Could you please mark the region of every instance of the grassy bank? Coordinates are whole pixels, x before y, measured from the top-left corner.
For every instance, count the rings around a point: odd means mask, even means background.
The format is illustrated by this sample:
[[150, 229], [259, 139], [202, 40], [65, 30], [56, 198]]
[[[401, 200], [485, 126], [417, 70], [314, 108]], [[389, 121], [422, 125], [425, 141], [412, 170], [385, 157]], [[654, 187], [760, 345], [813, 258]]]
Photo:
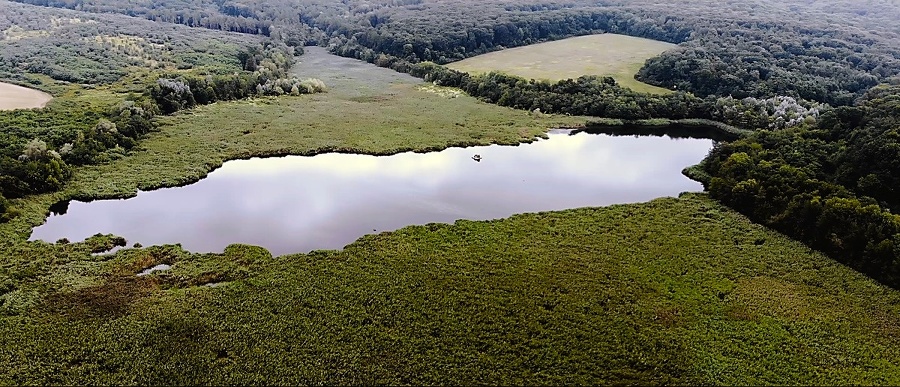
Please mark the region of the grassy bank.
[[637, 81], [634, 77], [646, 60], [677, 46], [673, 44], [629, 36], [614, 34], [600, 34], [575, 37], [554, 41], [513, 48], [484, 54], [449, 64], [450, 68], [461, 71], [475, 73], [499, 71], [531, 79], [541, 79], [555, 81], [589, 75], [611, 76], [621, 85], [636, 91], [657, 94], [672, 93], [667, 89], [658, 87]]
[[[29, 308], [10, 309], [8, 296], [0, 331], [0, 384], [221, 384], [225, 383], [544, 384], [670, 383], [735, 384], [897, 384], [900, 380], [896, 359], [900, 345], [900, 295], [780, 235], [762, 227], [698, 194], [678, 199], [660, 199], [648, 203], [515, 216], [504, 220], [409, 227], [363, 238], [344, 250], [274, 258], [260, 249], [234, 245], [223, 254], [189, 254], [175, 247], [126, 250], [112, 257], [70, 258], [86, 248], [79, 244], [45, 248], [60, 257], [51, 270], [12, 292]], [[138, 278], [133, 274], [158, 263], [172, 264], [172, 270]]]

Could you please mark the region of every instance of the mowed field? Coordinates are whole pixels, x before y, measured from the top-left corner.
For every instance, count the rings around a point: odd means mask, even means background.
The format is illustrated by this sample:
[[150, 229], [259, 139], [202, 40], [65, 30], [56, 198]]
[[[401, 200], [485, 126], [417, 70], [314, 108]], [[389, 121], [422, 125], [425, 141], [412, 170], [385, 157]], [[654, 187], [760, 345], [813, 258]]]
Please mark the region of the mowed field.
[[52, 98], [52, 96], [44, 92], [12, 84], [0, 82], [0, 110], [6, 110], [23, 109], [44, 107]]
[[481, 55], [447, 65], [452, 69], [472, 73], [482, 73], [492, 71], [499, 71], [527, 78], [555, 81], [587, 75], [611, 76], [621, 85], [637, 91], [663, 94], [671, 91], [635, 80], [634, 76], [643, 65], [646, 60], [677, 46], [669, 43], [617, 34], [602, 34], [576, 37], [555, 41], [508, 49]]

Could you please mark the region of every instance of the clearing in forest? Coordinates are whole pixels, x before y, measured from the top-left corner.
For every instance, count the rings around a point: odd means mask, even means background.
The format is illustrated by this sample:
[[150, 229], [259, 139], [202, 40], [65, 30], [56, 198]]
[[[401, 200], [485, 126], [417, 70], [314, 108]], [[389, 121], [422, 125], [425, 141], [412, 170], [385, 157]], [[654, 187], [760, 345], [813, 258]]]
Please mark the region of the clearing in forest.
[[616, 34], [598, 34], [571, 38], [497, 51], [462, 60], [448, 65], [452, 69], [472, 73], [499, 71], [522, 77], [555, 81], [587, 75], [611, 76], [621, 85], [642, 92], [664, 94], [672, 91], [635, 80], [634, 76], [647, 60], [677, 46], [670, 43]]
[[7, 83], [0, 82], [0, 110], [7, 110], [37, 108], [44, 107], [53, 97], [41, 91]]

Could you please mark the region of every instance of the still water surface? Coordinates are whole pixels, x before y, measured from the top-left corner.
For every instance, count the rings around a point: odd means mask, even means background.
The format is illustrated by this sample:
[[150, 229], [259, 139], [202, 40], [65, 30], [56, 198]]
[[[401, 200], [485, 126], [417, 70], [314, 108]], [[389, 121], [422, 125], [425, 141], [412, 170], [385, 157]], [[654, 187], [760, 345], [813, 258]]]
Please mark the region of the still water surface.
[[[230, 161], [201, 181], [188, 186], [143, 192], [131, 199], [70, 203], [64, 214], [52, 214], [45, 224], [35, 229], [31, 238], [52, 241], [65, 237], [74, 242], [98, 233], [112, 233], [145, 245], [181, 243], [184, 248], [197, 252], [221, 252], [228, 244], [243, 243], [264, 246], [277, 255], [323, 249], [338, 249], [366, 234], [433, 222], [450, 223], [457, 219], [486, 220], [522, 213], [645, 201], [686, 191], [701, 191], [701, 185], [682, 176], [681, 170], [700, 161], [712, 146], [712, 140], [643, 136], [615, 136], [553, 131], [549, 139], [518, 146], [493, 146], [449, 149], [427, 154], [409, 153], [379, 157], [362, 155], [330, 154]], [[481, 155], [481, 162], [472, 159], [475, 154]]]

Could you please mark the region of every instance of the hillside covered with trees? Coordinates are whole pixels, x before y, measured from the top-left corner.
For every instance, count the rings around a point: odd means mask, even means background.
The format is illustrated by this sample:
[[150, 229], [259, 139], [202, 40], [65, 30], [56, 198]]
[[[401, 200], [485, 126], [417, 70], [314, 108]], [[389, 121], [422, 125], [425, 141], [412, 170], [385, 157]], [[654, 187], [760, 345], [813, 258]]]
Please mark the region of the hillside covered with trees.
[[411, 63], [431, 61], [441, 64], [490, 51], [576, 35], [605, 32], [625, 34], [681, 44], [678, 48], [649, 61], [639, 74], [640, 80], [656, 85], [688, 91], [703, 98], [709, 95], [766, 98], [781, 95], [837, 105], [848, 105], [872, 86], [900, 73], [900, 37], [894, 23], [900, 15], [888, 1], [852, 2], [848, 1], [810, 2], [795, 0], [776, 3], [762, 0], [717, 2], [715, 6], [687, 1], [665, 2], [645, 0], [606, 2], [537, 0], [477, 2], [465, 0], [345, 1], [341, 3], [309, 0], [243, 1], [196, 1], [148, 0], [121, 5], [113, 0], [19, 0], [27, 3], [97, 12], [114, 12], [199, 27], [270, 35], [296, 46], [306, 43], [326, 44], [337, 53], [372, 62], [401, 61]]
[[224, 33], [169, 24], [163, 24], [117, 15], [95, 14], [30, 6], [4, 1], [0, 5], [4, 9], [0, 14], [0, 77], [25, 82], [24, 73], [44, 74], [58, 80], [80, 83], [95, 84], [111, 83], [136, 70], [173, 68], [184, 69], [203, 67], [208, 71], [227, 73], [239, 69], [237, 53], [245, 47], [263, 41], [259, 36]]
[[884, 85], [871, 89], [855, 106], [835, 108], [820, 118], [818, 124], [779, 131], [763, 131], [742, 140], [717, 146], [704, 163], [704, 169], [712, 176], [706, 186], [713, 197], [746, 214], [756, 221], [770, 226], [827, 253], [847, 264], [894, 287], [900, 287], [900, 214], [900, 197], [898, 190], [900, 183], [900, 85]]

